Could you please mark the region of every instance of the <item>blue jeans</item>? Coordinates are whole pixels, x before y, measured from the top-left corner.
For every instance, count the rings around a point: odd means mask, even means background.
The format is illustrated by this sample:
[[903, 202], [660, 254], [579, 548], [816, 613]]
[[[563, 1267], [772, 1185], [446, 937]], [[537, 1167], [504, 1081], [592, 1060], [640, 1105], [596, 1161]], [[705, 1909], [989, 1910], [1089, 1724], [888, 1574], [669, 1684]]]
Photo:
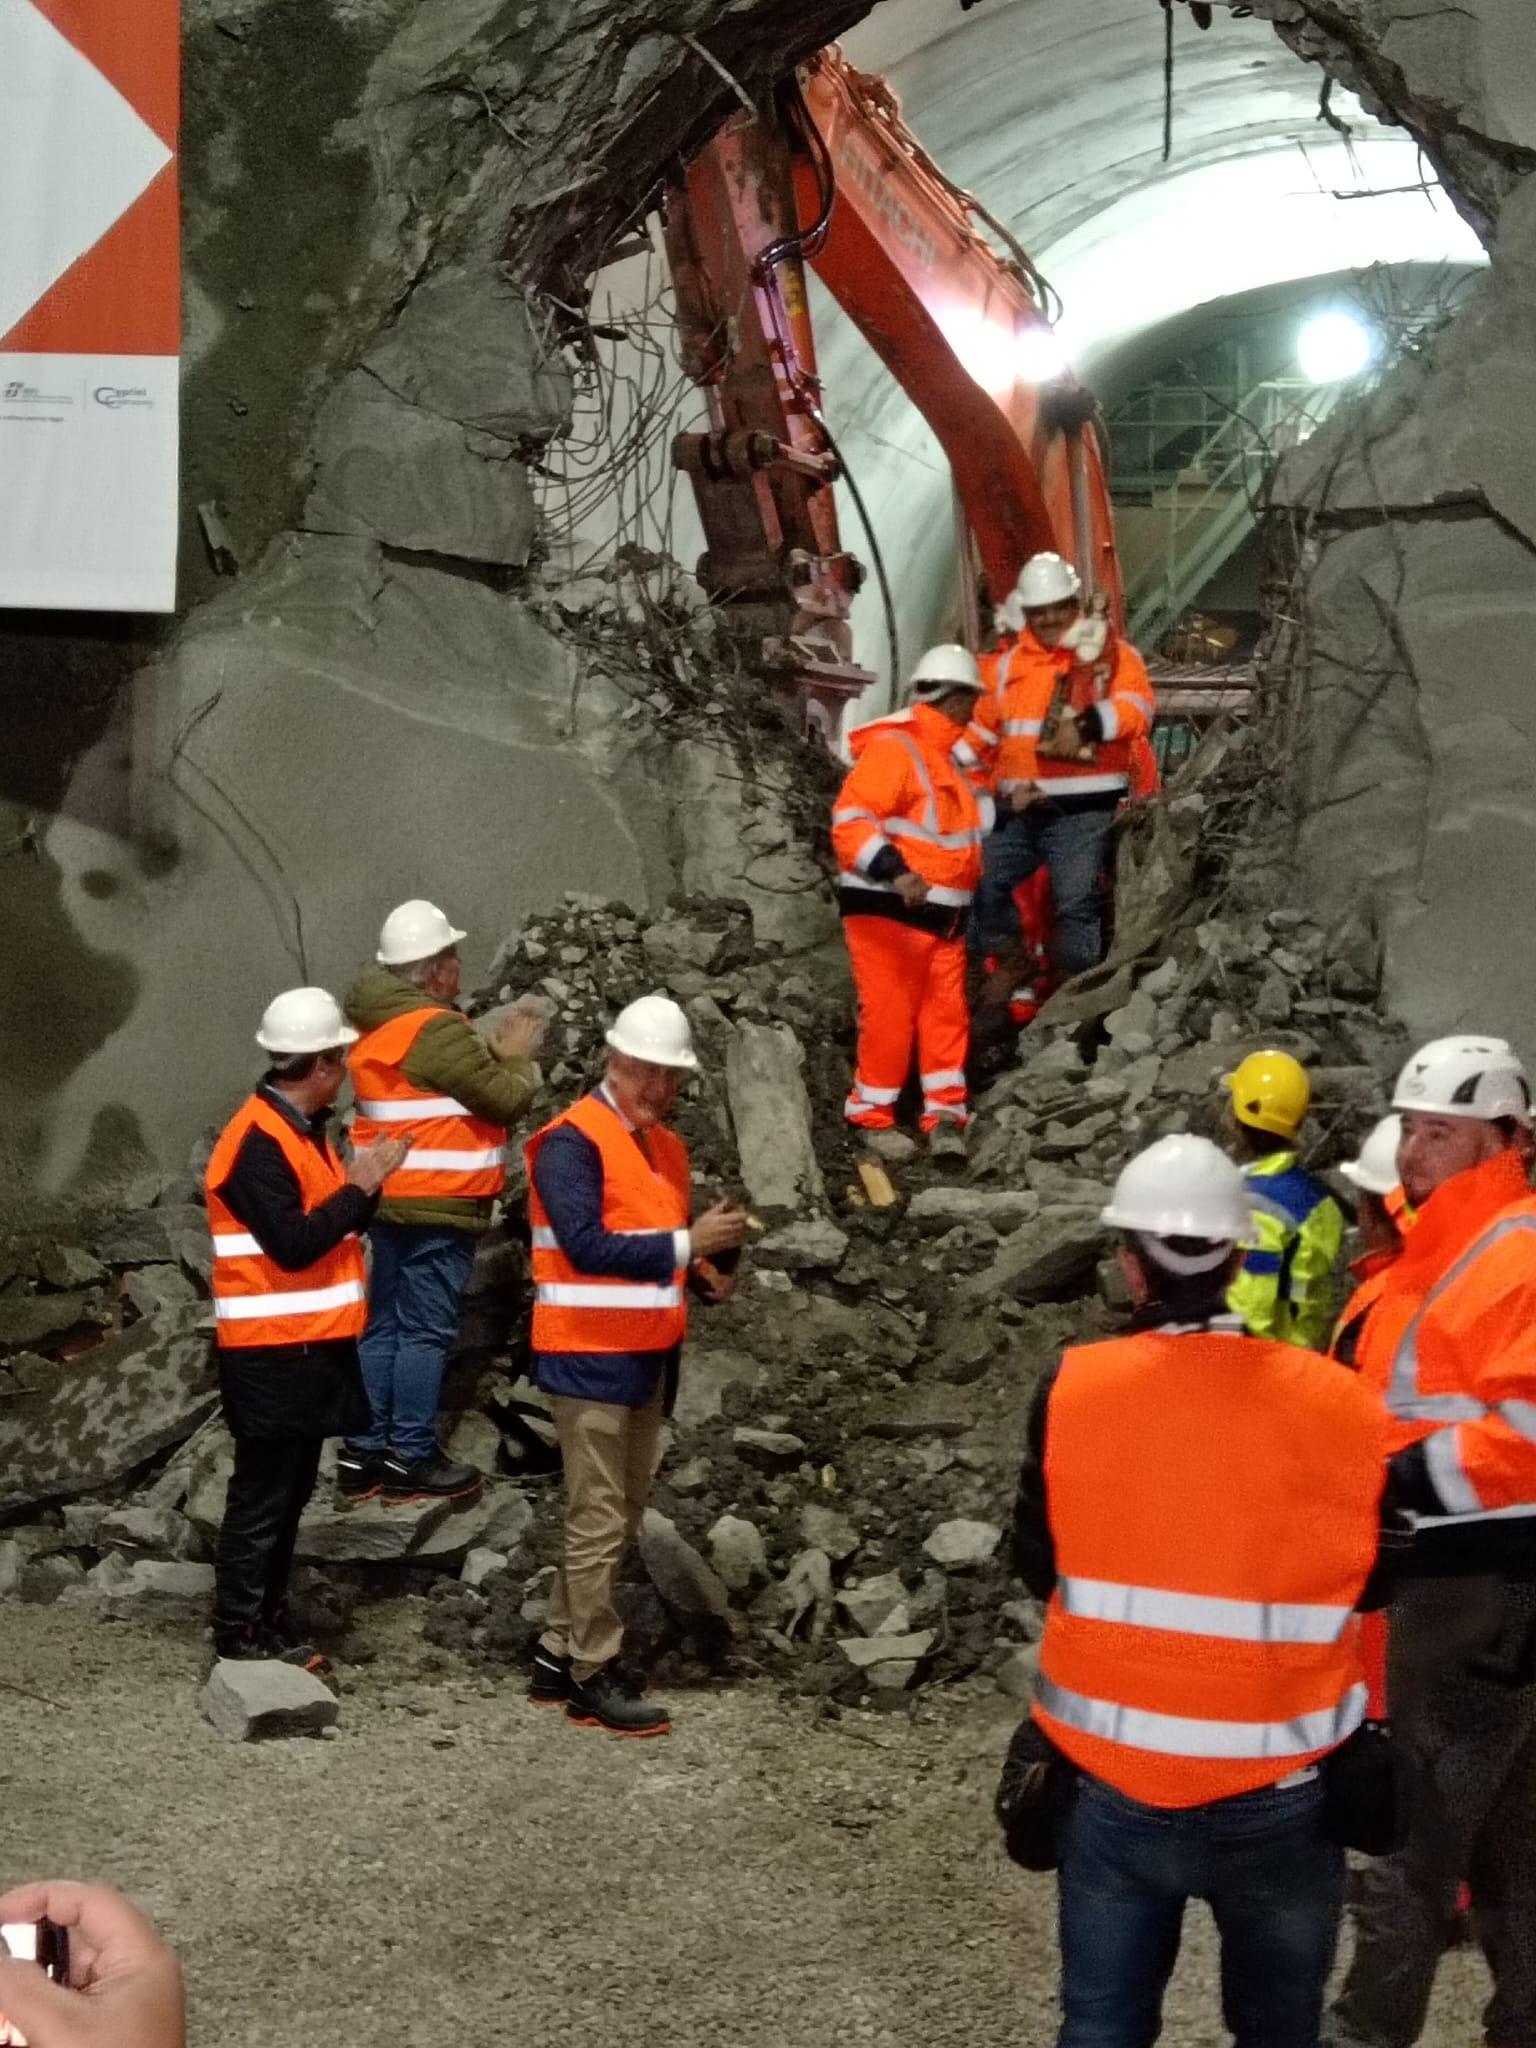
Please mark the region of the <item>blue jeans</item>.
[[1186, 1901], [1200, 1898], [1210, 1906], [1220, 1937], [1223, 2016], [1238, 2048], [1317, 2048], [1325, 1988], [1335, 1953], [1343, 1902], [1345, 1854], [1323, 1835], [1321, 1779], [1284, 1790], [1273, 1788], [1191, 1809], [1167, 1810], [1144, 1806], [1085, 1775], [1066, 1825], [1060, 1876], [1063, 2023], [1057, 2048], [1148, 2048], [1160, 2035], [1163, 1994], [1176, 1962]]
[[457, 1336], [461, 1300], [474, 1263], [477, 1240], [471, 1233], [449, 1227], [375, 1223], [370, 1232], [371, 1262], [368, 1323], [358, 1349], [372, 1415], [372, 1427], [366, 1434], [348, 1440], [349, 1448], [363, 1452], [394, 1451], [411, 1463], [437, 1452], [436, 1420], [447, 1355]]
[[1103, 954], [1102, 872], [1116, 813], [1114, 807], [1064, 813], [1044, 799], [1019, 813], [1002, 810], [998, 825], [985, 841], [983, 876], [973, 905], [970, 943], [976, 953], [1003, 954], [1018, 941], [1020, 923], [1012, 891], [1044, 864], [1049, 870], [1054, 904], [1056, 964], [1068, 978], [1098, 964]]

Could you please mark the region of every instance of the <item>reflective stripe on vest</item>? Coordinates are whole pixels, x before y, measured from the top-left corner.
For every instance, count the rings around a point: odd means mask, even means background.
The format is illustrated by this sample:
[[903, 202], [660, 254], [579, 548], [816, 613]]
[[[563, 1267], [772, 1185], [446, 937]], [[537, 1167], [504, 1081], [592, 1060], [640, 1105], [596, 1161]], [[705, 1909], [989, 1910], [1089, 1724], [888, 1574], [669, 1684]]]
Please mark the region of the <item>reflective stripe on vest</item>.
[[328, 1142], [323, 1149], [295, 1128], [274, 1104], [255, 1094], [241, 1108], [217, 1141], [204, 1177], [214, 1258], [211, 1278], [217, 1342], [223, 1348], [258, 1348], [357, 1339], [366, 1323], [366, 1271], [362, 1248], [353, 1234], [318, 1261], [299, 1272], [288, 1272], [265, 1254], [257, 1238], [235, 1217], [219, 1192], [230, 1174], [247, 1133], [256, 1128], [278, 1144], [297, 1181], [305, 1213], [313, 1212], [346, 1184], [341, 1162]]
[[[843, 864], [839, 874], [839, 886], [896, 895], [894, 883], [873, 881], [867, 870], [885, 848], [903, 840], [910, 847], [973, 856], [963, 869], [979, 879], [984, 835], [980, 801], [951, 752], [949, 766], [974, 808], [975, 822], [953, 832], [941, 830], [938, 794], [931, 768], [917, 737], [892, 722], [881, 737], [904, 748], [921, 793], [921, 818], [883, 817], [863, 805], [842, 805], [833, 810], [833, 826], [867, 823], [871, 834], [860, 846], [851, 868]], [[960, 882], [942, 882], [924, 877], [928, 882], [927, 904], [960, 910], [971, 903], [975, 889]], [[938, 864], [942, 873], [946, 865], [953, 873], [953, 864]]]
[[1238, 1600], [1076, 1578], [1062, 1580], [1058, 1589], [1064, 1610], [1071, 1615], [1143, 1628], [1256, 1643], [1336, 1643], [1348, 1626], [1353, 1609], [1339, 1606]]
[[603, 1228], [616, 1235], [673, 1234], [688, 1224], [691, 1193], [687, 1149], [676, 1135], [658, 1126], [642, 1136], [631, 1130], [600, 1095], [585, 1096], [535, 1135], [526, 1146], [534, 1287], [533, 1350], [547, 1354], [648, 1352], [668, 1350], [682, 1341], [686, 1328], [686, 1269], [676, 1267], [666, 1282], [642, 1283], [583, 1272], [567, 1257], [538, 1192], [534, 1169], [539, 1151], [551, 1132], [569, 1125], [596, 1146], [603, 1170]]
[[1337, 1747], [1363, 1723], [1369, 1692], [1363, 1681], [1353, 1684], [1338, 1705], [1280, 1722], [1239, 1722], [1178, 1716], [1127, 1707], [1077, 1694], [1042, 1677], [1036, 1697], [1041, 1710], [1064, 1726], [1101, 1740], [1172, 1758], [1254, 1762], [1316, 1756]]
[[413, 1147], [402, 1164], [386, 1179], [382, 1192], [385, 1200], [487, 1200], [505, 1188], [506, 1132], [501, 1125], [474, 1115], [457, 1099], [417, 1088], [404, 1076], [403, 1065], [423, 1028], [450, 1013], [438, 1004], [425, 1003], [364, 1034], [348, 1055], [357, 1107], [351, 1137], [359, 1147], [387, 1138], [410, 1137]]

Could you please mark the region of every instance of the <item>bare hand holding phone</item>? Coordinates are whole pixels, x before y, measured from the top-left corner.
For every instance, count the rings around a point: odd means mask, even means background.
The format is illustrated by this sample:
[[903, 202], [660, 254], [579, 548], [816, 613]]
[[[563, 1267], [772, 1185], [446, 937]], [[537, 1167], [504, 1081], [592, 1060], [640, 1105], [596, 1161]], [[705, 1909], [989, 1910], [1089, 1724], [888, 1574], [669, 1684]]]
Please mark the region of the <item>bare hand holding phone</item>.
[[32, 1960], [0, 1960], [0, 2008], [8, 2017], [2, 2039], [24, 2041], [32, 2048], [185, 2048], [185, 2005], [179, 1961], [139, 1912], [111, 1889], [57, 1881], [16, 1889], [0, 1898], [0, 1919], [9, 1933], [47, 1922], [64, 1931], [68, 1945], [68, 1984], [56, 1982]]

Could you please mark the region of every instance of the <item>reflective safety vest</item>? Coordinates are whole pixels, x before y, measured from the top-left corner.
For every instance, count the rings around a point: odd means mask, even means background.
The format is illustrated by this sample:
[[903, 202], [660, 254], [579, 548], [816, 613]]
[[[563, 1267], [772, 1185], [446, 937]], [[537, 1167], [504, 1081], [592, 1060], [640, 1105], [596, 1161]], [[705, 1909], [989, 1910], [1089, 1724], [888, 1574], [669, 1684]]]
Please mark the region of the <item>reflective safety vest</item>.
[[957, 912], [970, 903], [981, 877], [983, 824], [978, 797], [952, 750], [960, 736], [954, 724], [930, 706], [922, 704], [854, 730], [848, 737], [854, 762], [833, 810], [833, 843], [838, 862], [840, 891], [866, 907], [864, 897], [885, 896], [891, 915], [903, 911], [893, 883], [875, 880], [868, 870], [883, 850], [895, 846], [907, 868], [928, 883], [928, 905]]
[[1384, 1399], [1394, 1423], [1394, 1449], [1422, 1440], [1430, 1482], [1444, 1507], [1443, 1517], [1417, 1517], [1417, 1527], [1458, 1531], [1489, 1523], [1514, 1522], [1536, 1552], [1536, 1208], [1521, 1160], [1512, 1149], [1447, 1181], [1422, 1205], [1365, 1327], [1359, 1353], [1361, 1374]]
[[687, 1145], [671, 1131], [656, 1126], [642, 1135], [631, 1130], [600, 1097], [588, 1094], [535, 1134], [526, 1145], [535, 1301], [531, 1348], [540, 1353], [621, 1353], [671, 1350], [686, 1334], [686, 1267], [678, 1267], [664, 1284], [639, 1283], [584, 1272], [563, 1252], [537, 1190], [533, 1166], [548, 1134], [564, 1125], [578, 1130], [597, 1147], [603, 1168], [603, 1228], [615, 1234], [673, 1233], [688, 1226], [692, 1201]]
[[1388, 1431], [1380, 1406], [1356, 1377], [1296, 1348], [1206, 1329], [1152, 1331], [1067, 1352], [1048, 1403], [1045, 1465], [1047, 1504], [1060, 1578], [1048, 1612], [1034, 1714], [1058, 1746], [1084, 1769], [1142, 1803], [1173, 1809], [1203, 1804], [1277, 1783], [1340, 1745], [1364, 1719], [1366, 1696], [1356, 1606], [1376, 1561]]
[[312, 1212], [346, 1184], [341, 1161], [327, 1140], [323, 1149], [296, 1130], [277, 1108], [258, 1095], [250, 1097], [226, 1127], [213, 1150], [204, 1177], [214, 1257], [211, 1282], [218, 1344], [225, 1348], [268, 1347], [358, 1338], [366, 1324], [366, 1266], [357, 1235], [349, 1235], [332, 1252], [298, 1273], [286, 1270], [271, 1259], [219, 1195], [248, 1132], [257, 1128], [278, 1143], [297, 1180], [305, 1213]]
[[475, 1116], [456, 1099], [422, 1090], [407, 1080], [401, 1068], [417, 1036], [430, 1023], [446, 1014], [440, 1006], [428, 1004], [391, 1019], [363, 1036], [348, 1053], [356, 1109], [352, 1130], [353, 1145], [362, 1146], [387, 1138], [410, 1137], [413, 1147], [402, 1165], [383, 1182], [383, 1198], [401, 1200], [432, 1198], [478, 1199], [497, 1196], [505, 1187], [506, 1131], [500, 1124]]
[[1358, 1369], [1359, 1349], [1367, 1317], [1385, 1290], [1389, 1273], [1399, 1254], [1397, 1248], [1367, 1254], [1353, 1262], [1350, 1269], [1357, 1283], [1353, 1293], [1336, 1323], [1328, 1347], [1330, 1356], [1352, 1369]]
[[1334, 1275], [1341, 1253], [1344, 1227], [1343, 1212], [1326, 1187], [1299, 1165], [1295, 1150], [1281, 1150], [1245, 1167], [1248, 1197], [1256, 1215], [1257, 1245], [1249, 1250], [1228, 1295], [1229, 1308], [1242, 1318], [1250, 1334], [1323, 1350], [1327, 1343], [1335, 1304]]
[[1116, 641], [1108, 687], [1102, 698], [1092, 695], [1091, 671], [1078, 667], [1070, 707], [1074, 712], [1096, 707], [1104, 737], [1091, 763], [1039, 759], [1035, 750], [1059, 682], [1074, 672], [1073, 656], [1065, 649], [1046, 649], [1028, 630], [1009, 647], [982, 662], [988, 686], [966, 735], [999, 794], [1006, 796], [1017, 788], [1034, 787], [1055, 798], [1127, 793], [1134, 763], [1133, 742], [1150, 731], [1156, 708], [1155, 694], [1141, 655], [1125, 641]]

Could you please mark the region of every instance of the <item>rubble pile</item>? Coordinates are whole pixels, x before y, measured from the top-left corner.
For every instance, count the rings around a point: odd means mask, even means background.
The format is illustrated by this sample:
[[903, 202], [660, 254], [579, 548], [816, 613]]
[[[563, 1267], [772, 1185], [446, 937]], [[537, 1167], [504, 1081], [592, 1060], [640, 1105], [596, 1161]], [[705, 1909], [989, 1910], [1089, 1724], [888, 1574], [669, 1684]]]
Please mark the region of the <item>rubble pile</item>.
[[[557, 1009], [543, 1061], [552, 1108], [596, 1078], [604, 1023], [632, 996], [665, 987], [689, 1010], [704, 1068], [677, 1119], [692, 1147], [701, 1201], [740, 1191], [754, 1213], [754, 1236], [734, 1299], [696, 1314], [677, 1405], [623, 1601], [637, 1651], [671, 1678], [722, 1668], [765, 1672], [832, 1701], [898, 1704], [921, 1684], [972, 1678], [1020, 1697], [1028, 1690], [1043, 1616], [1009, 1581], [1005, 1525], [1032, 1388], [1064, 1344], [1109, 1328], [1125, 1301], [1099, 1213], [1119, 1165], [1134, 1148], [1175, 1129], [1217, 1129], [1223, 1072], [1260, 1044], [1289, 1048], [1313, 1071], [1313, 1156], [1334, 1162], [1378, 1114], [1401, 1043], [1377, 1010], [1377, 948], [1361, 925], [1325, 930], [1294, 910], [1216, 906], [1200, 845], [1219, 809], [1196, 785], [1126, 835], [1116, 941], [1106, 965], [1062, 990], [1024, 1037], [1017, 1060], [979, 1099], [970, 1162], [945, 1177], [918, 1147], [903, 1165], [873, 1167], [842, 1120], [853, 1029], [842, 954], [793, 954], [758, 939], [748, 907], [728, 899], [680, 898], [656, 916], [581, 896], [527, 922], [505, 945], [470, 1008], [478, 1016], [535, 991]], [[12, 1527], [0, 1536], [0, 1589], [27, 1599], [93, 1600], [106, 1617], [200, 1614], [232, 1451], [213, 1410], [202, 1212], [186, 1179], [69, 1243], [12, 1247], [0, 1300], [0, 1487]], [[514, 1181], [501, 1223], [481, 1242], [445, 1403], [448, 1447], [494, 1474], [474, 1505], [337, 1511], [323, 1485], [300, 1533], [306, 1620], [319, 1633], [342, 1630], [360, 1593], [427, 1591], [427, 1639], [491, 1668], [520, 1663], [540, 1625], [559, 1544], [559, 1500], [547, 1413], [525, 1375], [529, 1302], [523, 1191]]]

